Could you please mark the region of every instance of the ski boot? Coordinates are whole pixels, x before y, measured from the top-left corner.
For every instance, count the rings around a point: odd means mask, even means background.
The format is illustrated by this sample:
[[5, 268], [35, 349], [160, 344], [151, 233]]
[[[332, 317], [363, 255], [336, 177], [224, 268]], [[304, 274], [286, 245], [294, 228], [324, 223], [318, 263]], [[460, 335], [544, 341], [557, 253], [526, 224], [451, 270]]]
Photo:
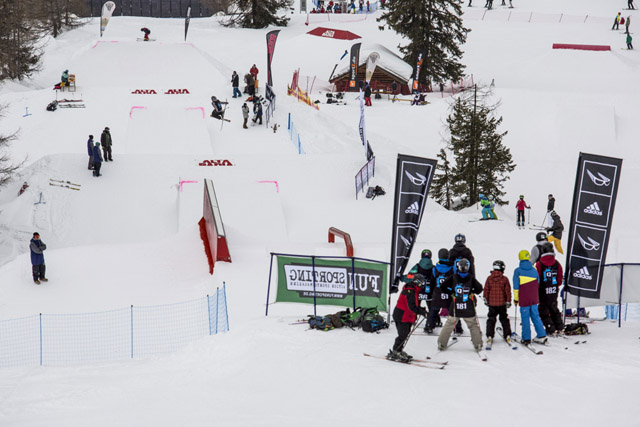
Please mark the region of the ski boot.
[[526, 346], [527, 346], [531, 344], [531, 340], [522, 340], [522, 342], [521, 343]]
[[507, 336], [504, 338], [506, 342], [510, 345], [511, 345], [511, 336]]
[[546, 336], [544, 337], [535, 337], [533, 340], [533, 342], [539, 344], [544, 345], [548, 342], [548, 338]]
[[400, 361], [406, 363], [410, 362], [413, 358], [414, 357], [410, 355], [403, 351], [400, 351], [399, 353]]
[[395, 361], [398, 360], [399, 354], [395, 351], [391, 349], [390, 349], [388, 354], [385, 357], [389, 360]]
[[487, 340], [486, 349], [489, 350], [492, 348], [492, 344], [493, 338], [491, 337], [487, 337]]
[[433, 327], [429, 326], [427, 326], [424, 328], [424, 332], [428, 334], [432, 334], [434, 330]]

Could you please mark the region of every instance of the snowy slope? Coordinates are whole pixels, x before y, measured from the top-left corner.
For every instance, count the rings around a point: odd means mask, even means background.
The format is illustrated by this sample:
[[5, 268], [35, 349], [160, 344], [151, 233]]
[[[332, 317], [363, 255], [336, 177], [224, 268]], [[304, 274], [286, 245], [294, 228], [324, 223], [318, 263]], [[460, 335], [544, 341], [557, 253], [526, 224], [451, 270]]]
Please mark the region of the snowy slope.
[[[358, 136], [359, 105], [353, 94], [346, 96], [347, 105], [320, 105], [319, 112], [285, 95], [294, 70], [325, 81], [350, 43], [311, 36], [303, 15], [292, 15], [291, 26], [281, 29], [271, 69], [278, 98], [274, 122], [282, 126], [276, 133], [264, 127], [241, 128], [241, 100], [231, 98], [230, 77], [234, 69], [242, 76], [255, 62], [261, 86], [266, 78], [265, 30], [227, 29], [211, 18], [192, 19], [188, 43], [183, 42], [183, 20], [115, 16], [99, 41], [96, 20], [47, 43], [42, 71], [26, 82], [9, 82], [0, 88], [0, 102], [8, 105], [0, 132], [21, 131], [10, 155], [26, 162], [19, 178], [0, 192], [0, 320], [42, 313], [75, 313], [178, 302], [201, 297], [226, 282], [231, 332], [197, 341], [175, 354], [149, 359], [78, 366], [0, 369], [0, 426], [212, 425], [319, 426], [341, 423], [379, 425], [451, 424], [456, 425], [634, 425], [632, 405], [638, 370], [638, 323], [594, 323], [586, 345], [555, 339], [542, 357], [495, 342], [488, 363], [480, 362], [465, 339], [437, 358], [450, 361], [445, 371], [426, 370], [363, 357], [360, 353], [385, 354], [395, 336], [393, 328], [375, 336], [347, 329], [322, 333], [287, 324], [312, 312], [310, 305], [274, 304], [264, 318], [270, 252], [342, 255], [342, 245], [326, 243], [327, 230], [331, 225], [351, 233], [357, 257], [388, 259], [396, 156], [400, 153], [434, 158], [441, 146], [448, 99], [432, 94], [421, 108], [377, 99], [366, 111], [367, 136], [376, 154], [376, 176], [371, 184], [384, 186], [389, 195], [371, 200], [354, 197], [354, 175], [366, 160]], [[510, 204], [496, 211], [504, 221], [489, 223], [467, 222], [481, 214], [474, 207], [454, 214], [429, 200], [415, 249], [451, 247], [455, 233], [464, 232], [475, 256], [481, 280], [495, 259], [505, 260], [509, 272], [516, 266], [518, 250], [532, 248], [535, 231], [515, 229], [514, 201], [523, 193], [531, 206], [531, 224], [543, 221], [548, 193], [556, 195], [556, 209], [567, 226], [579, 151], [623, 157], [623, 170], [607, 262], [636, 262], [635, 184], [640, 178], [636, 142], [640, 105], [637, 75], [640, 60], [635, 51], [624, 51], [624, 35], [609, 29], [618, 7], [595, 0], [514, 0], [514, 16], [499, 6], [491, 16], [480, 7], [464, 8], [470, 32], [463, 62], [476, 83], [494, 82], [507, 139], [517, 166], [506, 186]], [[202, 181], [213, 178], [234, 262], [217, 264], [214, 276], [209, 276], [196, 222], [201, 216]], [[98, 138], [105, 125], [112, 129], [115, 162], [103, 164], [103, 176], [95, 179], [87, 169], [86, 140], [90, 133]], [[51, 88], [66, 68], [77, 75], [78, 92], [88, 108], [48, 112], [43, 109], [56, 96]], [[380, 44], [395, 52], [402, 38], [371, 20], [329, 23], [362, 36], [363, 43]], [[27, 240], [37, 229], [49, 247], [45, 255], [50, 283], [36, 288], [31, 282]], [[406, 350], [417, 357], [436, 354], [435, 337], [415, 336]], [[209, 117], [211, 94], [230, 101], [225, 127]], [[610, 44], [611, 52], [551, 50], [552, 43]], [[285, 131], [290, 112], [307, 155], [298, 156]], [[81, 192], [49, 186], [49, 177], [82, 184]], [[141, 26], [150, 27], [156, 43], [135, 42]], [[204, 159], [229, 159], [234, 167], [199, 167]], [[23, 196], [15, 197], [24, 180], [31, 186]], [[156, 95], [131, 94], [137, 89], [155, 89]], [[187, 89], [189, 94], [167, 95], [168, 89]], [[179, 181], [199, 181], [188, 185], [179, 193]], [[319, 313], [335, 312], [335, 307], [319, 307]], [[324, 101], [325, 95], [314, 90], [312, 98]], [[539, 17], [530, 22], [519, 18], [528, 14]], [[32, 116], [22, 117], [27, 106]]]

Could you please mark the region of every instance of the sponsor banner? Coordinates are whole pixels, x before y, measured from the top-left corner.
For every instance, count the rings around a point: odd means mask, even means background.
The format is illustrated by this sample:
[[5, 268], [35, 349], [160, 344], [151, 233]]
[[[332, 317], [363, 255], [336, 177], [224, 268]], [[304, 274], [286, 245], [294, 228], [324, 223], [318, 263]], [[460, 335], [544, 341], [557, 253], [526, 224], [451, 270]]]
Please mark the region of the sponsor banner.
[[380, 55], [376, 52], [372, 52], [367, 59], [366, 65], [365, 78], [366, 82], [368, 83], [370, 82], [378, 62]]
[[365, 150], [365, 157], [367, 157], [367, 150], [368, 142], [366, 138], [365, 116], [364, 115], [364, 95], [362, 90], [360, 90], [359, 95], [360, 107], [360, 111], [359, 132], [360, 138]]
[[358, 74], [359, 60], [359, 55], [361, 43], [355, 43], [351, 48], [350, 57], [349, 80], [348, 90], [355, 90], [359, 88], [359, 84], [357, 74]]
[[426, 49], [425, 49], [420, 52], [419, 52], [415, 67], [414, 68], [412, 89], [416, 92], [419, 88], [419, 79], [420, 71], [423, 65], [424, 59], [426, 55]]
[[567, 277], [566, 282], [569, 292], [574, 295], [587, 298], [600, 298], [602, 280], [615, 204], [621, 169], [622, 160], [593, 154], [581, 153], [579, 158], [569, 231], [569, 249], [567, 255]]
[[108, 1], [104, 3], [101, 11], [100, 30], [100, 36], [102, 36], [108, 24], [109, 20], [113, 13], [115, 9], [116, 5], [113, 1]]
[[276, 302], [291, 302], [313, 304], [321, 305], [329, 305], [351, 307], [357, 306], [368, 307], [376, 307], [381, 311], [387, 311], [386, 297], [387, 293], [387, 264], [357, 260], [352, 263], [351, 259], [341, 260], [314, 258], [278, 256], [277, 260], [278, 270], [278, 282]]
[[189, 6], [186, 13], [185, 22], [185, 32], [184, 39], [186, 42], [187, 38], [187, 35], [190, 21], [191, 15], [191, 6]]
[[199, 166], [233, 166], [233, 165], [229, 160], [225, 159], [223, 160], [205, 160], [201, 162], [198, 163]]
[[395, 193], [391, 250], [391, 284], [396, 283], [402, 274], [408, 262], [420, 225], [429, 189], [437, 162], [436, 160], [410, 156], [399, 154], [397, 162]]
[[275, 50], [275, 46], [277, 39], [280, 30], [274, 30], [269, 32], [266, 36], [267, 50], [267, 85], [272, 87], [273, 85], [272, 81], [271, 64], [273, 56]]

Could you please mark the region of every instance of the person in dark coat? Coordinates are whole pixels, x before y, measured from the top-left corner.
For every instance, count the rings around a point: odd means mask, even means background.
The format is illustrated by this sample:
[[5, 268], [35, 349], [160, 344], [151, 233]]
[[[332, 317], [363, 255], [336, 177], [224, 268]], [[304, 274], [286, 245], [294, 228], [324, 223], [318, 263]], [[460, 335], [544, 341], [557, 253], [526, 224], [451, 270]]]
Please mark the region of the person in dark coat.
[[372, 106], [371, 98], [371, 94], [372, 92], [369, 83], [366, 83], [364, 90], [364, 95], [365, 105], [368, 106]]
[[105, 127], [101, 135], [101, 139], [100, 141], [104, 155], [104, 161], [113, 161], [112, 156], [112, 139], [109, 127]]
[[[432, 297], [435, 286], [435, 279], [433, 273], [432, 252], [428, 249], [422, 250], [420, 261], [412, 267], [406, 275], [402, 276], [400, 280], [406, 283], [412, 281], [416, 274], [421, 274], [424, 278], [424, 284], [419, 295], [419, 301], [425, 301], [430, 313], [432, 309]], [[425, 326], [424, 332], [431, 333], [433, 329], [429, 330], [427, 326]]]
[[90, 170], [94, 170], [93, 155], [93, 150], [94, 144], [93, 135], [89, 135], [89, 138], [87, 142], [87, 147], [89, 159], [88, 164], [88, 169]]
[[560, 217], [555, 211], [551, 211], [551, 218], [553, 219], [553, 223], [551, 227], [547, 229], [547, 232], [551, 234], [548, 236], [548, 240], [554, 244], [555, 248], [560, 254], [564, 253], [561, 246], [561, 242], [562, 234], [564, 227], [560, 219]]
[[232, 82], [233, 92], [233, 98], [242, 97], [242, 93], [239, 90], [239, 77], [235, 70], [233, 72], [231, 82]]
[[[436, 326], [442, 326], [439, 314], [441, 309], [448, 309], [450, 302], [449, 295], [443, 291], [442, 284], [447, 278], [453, 274], [453, 268], [452, 264], [449, 260], [449, 251], [445, 248], [441, 248], [438, 253], [438, 263], [436, 263], [432, 271], [433, 272], [434, 280], [432, 300], [425, 330], [428, 333], [432, 333]], [[456, 332], [461, 332], [461, 326]]]
[[553, 221], [550, 215], [553, 210], [554, 210], [555, 206], [555, 199], [552, 194], [548, 195], [547, 213], [548, 223], [548, 227], [551, 227]]
[[254, 111], [254, 117], [252, 120], [255, 124], [258, 120], [260, 125], [262, 125], [262, 121], [263, 111], [262, 104], [259, 102], [254, 102], [253, 113]]
[[252, 100], [255, 93], [255, 81], [253, 76], [250, 73], [245, 75], [244, 80], [246, 84], [245, 91], [249, 96], [251, 99], [249, 100]]
[[96, 142], [94, 147], [93, 148], [93, 155], [94, 169], [93, 176], [97, 177], [101, 176], [100, 170], [101, 168], [101, 164], [103, 160], [102, 155], [100, 148], [100, 142]]
[[469, 273], [475, 278], [475, 266], [474, 257], [471, 250], [465, 245], [466, 241], [465, 235], [461, 234], [457, 234], [455, 237], [455, 243], [453, 247], [449, 250], [449, 260], [453, 266], [456, 260], [464, 258], [468, 260], [471, 264]]
[[552, 243], [548, 241], [548, 235], [543, 231], [541, 231], [536, 234], [536, 239], [537, 243], [532, 249], [530, 253], [530, 262], [534, 265], [539, 259], [543, 254], [551, 252], [552, 254], [554, 251]]
[[425, 309], [420, 306], [419, 295], [420, 291], [424, 284], [424, 277], [417, 273], [410, 282], [405, 284], [400, 294], [395, 308], [393, 313], [393, 317], [398, 333], [393, 346], [386, 357], [392, 360], [396, 360], [404, 362], [408, 362], [413, 358], [402, 350], [405, 346], [411, 331], [412, 326], [416, 321], [418, 315], [426, 317], [427, 313]]
[[35, 232], [30, 242], [30, 250], [32, 269], [32, 273], [34, 282], [37, 286], [42, 282], [47, 282], [48, 280], [45, 276], [46, 269], [43, 252], [47, 247], [45, 243], [40, 240], [40, 236], [38, 232]]
[[561, 312], [558, 307], [558, 296], [562, 285], [563, 273], [562, 267], [555, 257], [553, 252], [542, 255], [536, 265], [537, 272], [540, 279], [539, 288], [539, 303], [538, 305], [539, 315], [546, 330], [547, 334], [556, 335], [561, 334], [564, 329], [564, 325]]
[[467, 259], [463, 258], [456, 261], [455, 273], [444, 281], [442, 285], [443, 291], [450, 295], [451, 299], [448, 318], [440, 333], [438, 340], [438, 350], [446, 350], [448, 342], [456, 324], [462, 319], [467, 325], [470, 331], [473, 345], [476, 351], [482, 350], [483, 346], [482, 334], [475, 308], [476, 304], [476, 296], [483, 292], [483, 287], [470, 272], [471, 263]]

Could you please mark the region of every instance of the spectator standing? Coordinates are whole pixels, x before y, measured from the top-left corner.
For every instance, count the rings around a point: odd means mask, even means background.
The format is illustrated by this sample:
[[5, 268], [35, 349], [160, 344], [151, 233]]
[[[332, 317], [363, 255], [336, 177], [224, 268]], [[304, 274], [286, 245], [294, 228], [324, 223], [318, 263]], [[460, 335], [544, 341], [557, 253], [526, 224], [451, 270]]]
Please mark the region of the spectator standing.
[[262, 119], [263, 113], [262, 104], [259, 102], [254, 102], [253, 113], [254, 111], [254, 117], [252, 121], [253, 121], [255, 124], [258, 120], [260, 125], [262, 125]]
[[621, 12], [618, 12], [618, 13], [614, 19], [614, 24], [613, 22], [612, 30], [617, 30], [619, 29], [619, 25], [621, 17]]
[[257, 64], [253, 64], [253, 65], [250, 70], [250, 74], [251, 74], [255, 82], [256, 79], [257, 81], [259, 70], [256, 65]]
[[249, 116], [249, 108], [247, 104], [245, 103], [244, 102], [242, 108], [243, 120], [244, 118], [243, 127], [245, 129], [247, 129], [247, 123]]
[[33, 279], [35, 284], [38, 285], [42, 282], [47, 282], [48, 280], [45, 276], [46, 269], [43, 252], [47, 247], [45, 243], [40, 240], [40, 236], [38, 232], [34, 232], [33, 237], [30, 242], [30, 249]]
[[364, 94], [365, 104], [367, 106], [372, 106], [371, 97], [371, 91], [372, 93], [369, 83], [366, 83], [364, 90]]
[[554, 211], [551, 212], [551, 217], [553, 221], [552, 227], [547, 229], [548, 234], [549, 232], [548, 240], [553, 243], [557, 251], [561, 254], [563, 254], [563, 251], [561, 245], [562, 231], [563, 233], [564, 228], [559, 215]]
[[517, 215], [517, 223], [518, 227], [523, 229], [525, 226], [525, 216], [524, 212], [525, 208], [530, 210], [530, 206], [528, 206], [524, 199], [524, 195], [520, 195], [519, 198], [518, 202], [516, 203]]
[[627, 48], [628, 50], [632, 50], [633, 49], [632, 42], [632, 38], [630, 34], [627, 34], [626, 38]]
[[[554, 211], [555, 205], [555, 199], [552, 194], [548, 195], [547, 213], [548, 223], [548, 227], [551, 227], [553, 222], [551, 216], [551, 212]], [[531, 263], [535, 264], [535, 261]]]
[[94, 170], [93, 155], [94, 139], [93, 141], [94, 136], [89, 134], [89, 138], [87, 142], [88, 156], [89, 156], [88, 167], [89, 170]]
[[97, 177], [101, 176], [100, 172], [101, 166], [101, 164], [103, 160], [100, 148], [100, 142], [96, 142], [94, 147], [93, 148], [93, 155], [94, 169], [93, 176]]
[[233, 92], [233, 98], [242, 97], [242, 95], [238, 88], [239, 86], [239, 77], [235, 70], [233, 72], [231, 82], [232, 82]]
[[105, 127], [101, 135], [101, 141], [102, 148], [104, 155], [104, 161], [113, 161], [112, 156], [112, 139], [109, 127]]

